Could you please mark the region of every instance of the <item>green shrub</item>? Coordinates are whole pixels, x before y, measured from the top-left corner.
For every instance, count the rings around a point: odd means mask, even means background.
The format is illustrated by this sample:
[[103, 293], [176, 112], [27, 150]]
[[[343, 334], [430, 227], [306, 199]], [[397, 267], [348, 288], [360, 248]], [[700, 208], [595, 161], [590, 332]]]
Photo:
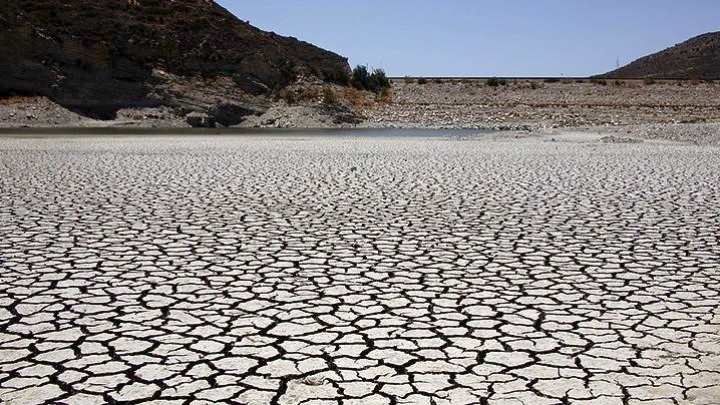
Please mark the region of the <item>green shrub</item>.
[[321, 72], [321, 75], [324, 76], [327, 81], [341, 85], [345, 86], [349, 84], [351, 78], [343, 71], [335, 71], [329, 70], [331, 71], [327, 71]]
[[371, 75], [371, 86], [373, 91], [377, 93], [381, 92], [391, 87], [391, 83], [383, 69], [375, 69]]
[[334, 91], [330, 88], [329, 87], [323, 89], [323, 105], [328, 106], [334, 106], [339, 104], [339, 100], [337, 96]]
[[380, 69], [375, 69], [371, 74], [367, 66], [359, 65], [353, 70], [353, 75], [350, 83], [355, 89], [371, 91], [375, 93], [379, 93], [386, 89], [390, 88], [391, 84], [384, 70]]
[[495, 77], [494, 77], [487, 80], [487, 85], [490, 87], [506, 86], [507, 85], [507, 81], [506, 79], [502, 79]]
[[543, 81], [546, 83], [557, 83], [561, 82], [561, 79], [557, 78], [548, 78]]
[[363, 65], [359, 65], [353, 70], [352, 77], [350, 82], [351, 86], [352, 86], [358, 89], [365, 89], [369, 85], [370, 77], [370, 73], [367, 67]]
[[428, 80], [425, 78], [418, 78], [417, 80], [417, 84], [424, 85], [428, 83]]
[[607, 80], [603, 79], [591, 79], [591, 83], [596, 85], [607, 86]]
[[652, 85], [656, 84], [656, 81], [652, 78], [645, 78], [643, 81], [644, 84], [647, 85]]

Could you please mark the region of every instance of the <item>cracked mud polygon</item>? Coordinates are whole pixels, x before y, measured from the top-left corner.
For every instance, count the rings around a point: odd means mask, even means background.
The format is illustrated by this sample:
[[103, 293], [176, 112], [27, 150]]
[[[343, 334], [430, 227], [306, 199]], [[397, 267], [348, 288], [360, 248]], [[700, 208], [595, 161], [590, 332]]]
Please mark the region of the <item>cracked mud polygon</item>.
[[605, 144], [592, 140], [549, 142], [541, 138], [480, 140], [223, 137], [1, 138], [0, 148], [0, 402], [10, 404], [89, 404], [114, 403], [199, 404], [222, 403], [257, 404], [719, 404], [720, 392], [720, 148], [668, 143]]

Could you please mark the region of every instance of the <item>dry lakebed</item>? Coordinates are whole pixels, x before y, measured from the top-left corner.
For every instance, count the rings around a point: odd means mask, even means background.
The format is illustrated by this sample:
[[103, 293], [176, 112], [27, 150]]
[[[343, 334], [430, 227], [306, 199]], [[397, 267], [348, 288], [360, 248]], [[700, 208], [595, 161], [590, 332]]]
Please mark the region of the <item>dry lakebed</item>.
[[651, 405], [720, 404], [720, 147], [655, 139], [636, 141], [613, 134], [570, 132], [555, 134], [488, 134], [477, 136], [321, 136], [293, 133], [270, 136], [0, 136], [0, 404], [38, 404], [366, 404]]

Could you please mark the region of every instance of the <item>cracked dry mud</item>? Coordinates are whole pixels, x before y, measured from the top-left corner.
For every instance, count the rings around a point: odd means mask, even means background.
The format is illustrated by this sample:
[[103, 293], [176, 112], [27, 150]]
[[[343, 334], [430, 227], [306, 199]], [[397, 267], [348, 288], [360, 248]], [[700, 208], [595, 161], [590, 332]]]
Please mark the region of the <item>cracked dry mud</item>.
[[476, 140], [339, 138], [128, 137], [116, 138], [0, 139], [0, 402], [8, 404], [192, 403], [291, 404], [720, 404], [720, 182], [720, 148], [673, 144], [603, 144], [594, 139], [547, 141], [541, 138]]

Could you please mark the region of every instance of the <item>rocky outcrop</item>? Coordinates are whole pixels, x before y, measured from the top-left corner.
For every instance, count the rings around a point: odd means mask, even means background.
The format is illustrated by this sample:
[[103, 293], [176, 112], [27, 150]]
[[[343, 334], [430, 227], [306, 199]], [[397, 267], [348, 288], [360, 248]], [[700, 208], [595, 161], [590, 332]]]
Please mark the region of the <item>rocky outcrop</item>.
[[206, 114], [193, 112], [186, 116], [186, 123], [194, 128], [211, 128], [215, 127], [215, 123], [214, 119]]
[[183, 115], [194, 111], [216, 115], [218, 123], [232, 125], [242, 120], [244, 114], [260, 114], [268, 108], [275, 92], [301, 75], [311, 75], [328, 82], [346, 83], [351, 73], [346, 58], [301, 41], [262, 31], [240, 20], [211, 0], [107, 0], [100, 2], [89, 0], [5, 0], [0, 13], [0, 93], [45, 96], [65, 107], [88, 116], [112, 119], [119, 109], [164, 106], [173, 107]]
[[631, 79], [642, 78], [665, 79], [714, 80], [720, 79], [720, 32], [701, 35], [663, 51], [640, 59], [615, 71], [602, 75], [608, 78]]
[[244, 121], [246, 116], [255, 115], [260, 115], [263, 111], [257, 108], [239, 103], [227, 102], [220, 102], [211, 110], [211, 114], [218, 123], [224, 126], [232, 126], [237, 125]]

